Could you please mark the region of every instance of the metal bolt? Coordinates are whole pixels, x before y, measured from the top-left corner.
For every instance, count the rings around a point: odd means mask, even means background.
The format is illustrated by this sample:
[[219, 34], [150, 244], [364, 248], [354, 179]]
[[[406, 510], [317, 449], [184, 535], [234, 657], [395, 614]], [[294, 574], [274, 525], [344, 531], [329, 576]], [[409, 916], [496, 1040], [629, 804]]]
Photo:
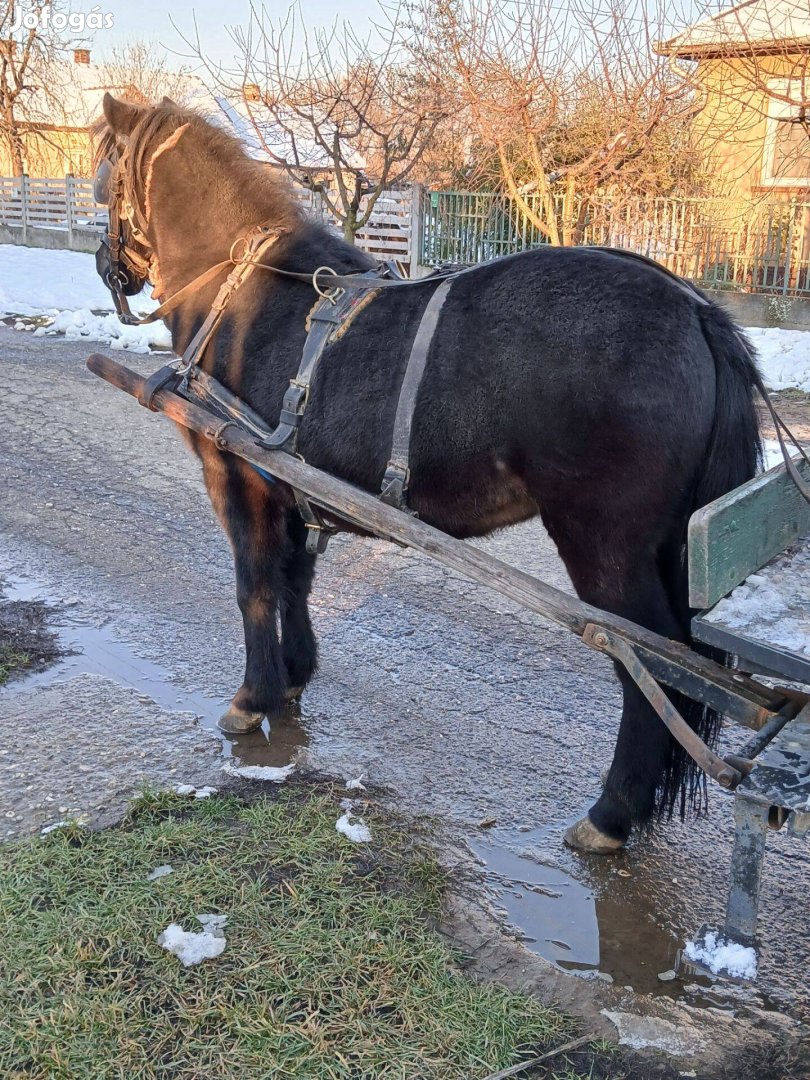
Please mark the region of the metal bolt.
[[609, 636], [604, 632], [600, 632], [593, 636], [593, 644], [599, 648], [606, 648], [609, 644]]

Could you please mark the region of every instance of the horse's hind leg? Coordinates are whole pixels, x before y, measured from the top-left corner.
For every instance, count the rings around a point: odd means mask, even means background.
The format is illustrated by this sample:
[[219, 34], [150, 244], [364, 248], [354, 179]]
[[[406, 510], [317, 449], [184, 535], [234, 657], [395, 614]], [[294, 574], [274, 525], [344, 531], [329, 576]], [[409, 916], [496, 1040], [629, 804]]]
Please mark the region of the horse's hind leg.
[[316, 670], [317, 664], [317, 647], [309, 616], [308, 598], [314, 576], [316, 557], [306, 552], [306, 527], [300, 515], [295, 509], [288, 514], [287, 528], [288, 544], [283, 567], [284, 584], [281, 599], [281, 634], [282, 654], [287, 676], [287, 700], [295, 700], [300, 696]]
[[[617, 664], [623, 692], [623, 706], [617, 743], [602, 793], [587, 815], [568, 830], [566, 840], [570, 845], [597, 852], [608, 852], [623, 847], [633, 827], [648, 822], [655, 810], [657, 789], [663, 778], [671, 757], [672, 746], [671, 737], [660, 719], [629, 675]], [[617, 543], [615, 534], [610, 545], [599, 542], [599, 536], [583, 534], [578, 543], [569, 520], [563, 534], [554, 538], [580, 598], [586, 602], [621, 616], [668, 637], [683, 640], [683, 629], [673, 609], [661, 575], [655, 551]]]

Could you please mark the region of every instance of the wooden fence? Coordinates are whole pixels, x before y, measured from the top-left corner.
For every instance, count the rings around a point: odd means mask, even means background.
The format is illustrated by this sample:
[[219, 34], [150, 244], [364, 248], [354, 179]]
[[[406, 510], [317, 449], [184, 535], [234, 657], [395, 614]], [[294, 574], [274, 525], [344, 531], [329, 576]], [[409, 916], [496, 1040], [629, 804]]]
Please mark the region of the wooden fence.
[[[107, 207], [94, 202], [92, 180], [68, 176], [63, 179], [21, 177], [0, 177], [0, 224], [21, 231], [23, 242], [34, 239], [32, 229], [54, 230], [66, 233], [68, 248], [74, 234], [99, 232], [106, 227]], [[414, 228], [412, 209], [420, 206], [419, 197], [413, 200], [411, 189], [383, 191], [374, 207], [369, 222], [356, 236], [357, 245], [380, 259], [393, 259], [411, 265], [416, 253], [415, 247], [421, 239], [418, 227]], [[319, 194], [303, 188], [295, 188], [293, 193], [309, 212], [335, 228], [339, 227], [337, 221], [329, 215], [325, 202]]]
[[70, 236], [73, 232], [98, 230], [106, 224], [106, 208], [95, 203], [92, 181], [71, 176], [62, 179], [21, 177], [12, 178], [0, 177], [0, 224], [20, 229], [25, 240], [30, 229], [44, 229], [64, 231]]

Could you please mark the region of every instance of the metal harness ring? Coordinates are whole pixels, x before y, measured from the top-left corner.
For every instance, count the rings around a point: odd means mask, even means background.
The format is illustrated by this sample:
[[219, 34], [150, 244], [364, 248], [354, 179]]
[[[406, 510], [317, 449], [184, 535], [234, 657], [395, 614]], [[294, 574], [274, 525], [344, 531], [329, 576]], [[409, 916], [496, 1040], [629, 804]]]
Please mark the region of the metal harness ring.
[[317, 294], [334, 305], [337, 301], [337, 297], [341, 291], [338, 287], [329, 290], [325, 290], [321, 288], [317, 280], [319, 274], [323, 272], [332, 275], [334, 278], [339, 276], [335, 270], [327, 265], [316, 268], [312, 275], [312, 285]]

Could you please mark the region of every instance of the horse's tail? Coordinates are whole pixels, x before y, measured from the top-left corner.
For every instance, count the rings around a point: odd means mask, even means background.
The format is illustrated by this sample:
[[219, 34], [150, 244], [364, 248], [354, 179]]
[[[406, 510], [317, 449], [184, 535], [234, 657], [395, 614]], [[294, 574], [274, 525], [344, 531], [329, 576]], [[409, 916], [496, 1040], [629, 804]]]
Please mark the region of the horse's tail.
[[[693, 512], [750, 479], [755, 473], [761, 458], [761, 442], [754, 394], [761, 381], [753, 349], [744, 334], [721, 308], [711, 303], [698, 309], [704, 337], [714, 360], [716, 379], [715, 412], [709, 439], [677, 541], [670, 546], [662, 571], [667, 589], [680, 620], [688, 632], [691, 615], [688, 596], [688, 570], [685, 557], [688, 521]], [[673, 748], [658, 795], [659, 816], [669, 817], [677, 810], [683, 818], [689, 804], [699, 811], [705, 803], [705, 776], [673, 739]], [[687, 721], [708, 745], [715, 743], [721, 717], [710, 708], [679, 696], [676, 703]], [[727, 661], [726, 655], [691, 643], [693, 647], [721, 662]]]

